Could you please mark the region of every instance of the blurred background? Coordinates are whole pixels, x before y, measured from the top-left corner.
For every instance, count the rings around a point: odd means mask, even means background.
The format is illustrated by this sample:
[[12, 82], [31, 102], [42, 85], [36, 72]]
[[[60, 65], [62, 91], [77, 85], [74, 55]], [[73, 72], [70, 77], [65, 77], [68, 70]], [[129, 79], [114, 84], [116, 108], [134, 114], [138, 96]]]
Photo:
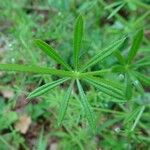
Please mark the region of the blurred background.
[[[56, 88], [47, 94], [35, 99], [30, 103], [27, 104], [26, 98], [29, 92], [43, 84], [52, 81], [56, 77], [45, 75], [36, 75], [24, 73], [8, 73], [0, 71], [0, 150], [79, 150], [107, 150], [111, 149], [120, 150], [148, 150], [150, 143], [150, 132], [149, 111], [146, 111], [143, 115], [143, 121], [132, 134], [127, 133], [133, 118], [125, 125], [122, 124], [122, 115], [128, 116], [122, 108], [121, 104], [111, 101], [111, 98], [99, 92], [92, 88], [87, 87], [87, 96], [92, 106], [94, 107], [97, 118], [98, 133], [95, 137], [89, 133], [84, 113], [78, 101], [79, 97], [75, 95], [71, 98], [65, 119], [61, 128], [57, 128], [57, 119], [60, 102], [65, 92], [66, 85]], [[107, 46], [120, 37], [129, 35], [125, 43], [123, 52], [126, 56], [130, 44], [136, 32], [140, 29], [144, 29], [144, 37], [142, 46], [139, 51], [140, 55], [150, 55], [150, 0], [62, 0], [0, 0], [0, 63], [10, 63], [25, 64], [59, 68], [61, 67], [51, 60], [34, 45], [33, 39], [41, 39], [50, 44], [58, 51], [69, 64], [72, 64], [72, 52], [73, 30], [76, 17], [81, 13], [85, 21], [84, 26], [84, 36], [81, 53], [81, 64], [87, 60], [101, 49]], [[113, 56], [92, 68], [92, 70], [111, 67], [116, 61]], [[146, 93], [146, 100], [150, 101], [149, 87], [145, 87]], [[109, 78], [114, 78], [118, 80], [119, 76], [109, 76]], [[150, 73], [150, 67], [145, 72]]]

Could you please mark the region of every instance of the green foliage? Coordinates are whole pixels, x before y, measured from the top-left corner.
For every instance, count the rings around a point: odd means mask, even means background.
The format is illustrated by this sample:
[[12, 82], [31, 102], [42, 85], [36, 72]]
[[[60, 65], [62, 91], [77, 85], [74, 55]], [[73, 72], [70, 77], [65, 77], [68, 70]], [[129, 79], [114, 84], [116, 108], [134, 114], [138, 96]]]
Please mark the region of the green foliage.
[[[95, 133], [95, 126], [93, 122], [93, 116], [88, 103], [85, 95], [78, 79], [81, 79], [86, 77], [88, 73], [89, 72], [85, 73], [77, 72], [79, 59], [79, 51], [81, 46], [81, 42], [83, 29], [83, 20], [81, 15], [77, 19], [75, 27], [74, 36], [74, 62], [75, 70], [68, 71], [68, 75], [67, 72], [63, 70], [62, 71], [58, 70], [49, 70], [50, 74], [60, 75], [56, 73], [60, 71], [60, 74], [66, 73], [66, 74], [63, 75], [70, 77], [70, 73], [72, 76], [72, 80], [77, 79], [77, 86], [79, 90], [80, 95], [82, 104], [87, 115], [87, 118], [91, 127], [91, 128]], [[88, 68], [96, 64], [100, 61], [101, 61], [110, 55], [115, 51], [121, 46], [125, 39], [125, 38], [122, 39], [117, 41], [113, 43], [113, 44], [101, 51], [92, 58], [81, 68], [82, 72], [86, 70]], [[89, 75], [88, 80], [90, 80], [98, 82], [98, 88], [105, 93], [116, 98], [123, 99], [123, 94], [122, 92], [116, 84], [111, 81], [101, 80], [95, 80], [97, 79], [90, 76]], [[40, 40], [36, 40], [36, 43], [38, 47], [44, 51], [47, 55], [53, 59], [58, 63], [59, 63], [67, 69], [70, 70], [71, 67], [67, 64], [64, 61], [58, 53], [50, 46], [44, 42]], [[28, 67], [19, 65], [1, 64], [0, 66], [0, 70], [13, 71], [31, 72], [36, 73], [48, 73], [48, 69], [46, 68], [32, 67]], [[51, 89], [68, 80], [70, 78], [62, 78], [62, 79], [49, 83], [46, 84], [38, 88], [32, 92], [31, 92], [27, 98], [30, 99], [41, 95], [47, 92]], [[63, 105], [59, 122], [60, 123], [64, 117], [70, 95], [72, 85], [69, 89], [65, 98], [66, 102]]]
[[[127, 149], [149, 149], [150, 138], [149, 123], [150, 98], [149, 90], [150, 84], [150, 59], [149, 24], [150, 6], [148, 0], [124, 0], [113, 1], [97, 0], [64, 0], [60, 1], [52, 0], [43, 1], [39, 0], [26, 0], [18, 1], [7, 0], [1, 1], [0, 18], [0, 125], [0, 149], [4, 150], [11, 149], [25, 149], [23, 150], [36, 149], [42, 150], [49, 149], [85, 150], [106, 149], [114, 149], [118, 150]], [[26, 126], [26, 119], [20, 120], [20, 117], [24, 114], [31, 118], [31, 123], [25, 135], [16, 129], [16, 123], [22, 122], [21, 128]], [[86, 24], [83, 23], [86, 19]]]

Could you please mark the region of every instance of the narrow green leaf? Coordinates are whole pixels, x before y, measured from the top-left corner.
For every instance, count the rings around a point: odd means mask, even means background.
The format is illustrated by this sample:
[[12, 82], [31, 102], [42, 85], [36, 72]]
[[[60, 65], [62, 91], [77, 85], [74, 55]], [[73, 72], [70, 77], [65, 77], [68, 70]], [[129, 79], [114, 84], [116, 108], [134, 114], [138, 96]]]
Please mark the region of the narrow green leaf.
[[120, 64], [124, 65], [125, 64], [125, 60], [120, 51], [118, 51], [120, 50], [116, 51], [115, 50], [114, 55], [120, 63]]
[[64, 118], [68, 105], [69, 100], [70, 98], [73, 85], [74, 81], [70, 84], [70, 85], [66, 92], [64, 97], [61, 103], [61, 106], [58, 119], [58, 125], [60, 126]]
[[9, 71], [24, 72], [32, 73], [45, 74], [55, 75], [59, 76], [57, 75], [64, 76], [73, 77], [73, 73], [70, 71], [59, 70], [55, 69], [51, 69], [42, 67], [34, 66], [25, 65], [13, 64], [0, 64], [0, 70], [5, 71]]
[[81, 71], [83, 71], [99, 62], [100, 61], [101, 61], [110, 55], [120, 47], [123, 43], [125, 39], [126, 38], [122, 38], [122, 39], [115, 42], [112, 43], [114, 44], [112, 44], [108, 47], [102, 50], [88, 61], [81, 69]]
[[118, 84], [115, 82], [108, 80], [98, 78], [94, 77], [86, 77], [84, 80], [97, 88], [101, 91], [105, 93], [106, 94], [118, 99], [122, 100], [126, 99], [123, 97], [125, 96], [123, 91], [124, 87], [119, 84]]
[[43, 41], [38, 39], [36, 40], [35, 41], [36, 45], [44, 52], [51, 58], [53, 59], [58, 63], [59, 63], [64, 66], [67, 70], [71, 70], [71, 68], [63, 59], [52, 47]]
[[118, 73], [122, 73], [126, 72], [126, 71], [123, 65], [116, 65], [112, 67], [111, 70], [113, 72]]
[[133, 131], [137, 125], [140, 120], [141, 117], [145, 109], [145, 106], [141, 106], [139, 111], [137, 115], [134, 123], [131, 129], [131, 131]]
[[133, 112], [128, 112], [128, 115], [127, 113], [126, 117], [124, 121], [124, 124], [127, 124], [135, 120], [136, 117], [140, 109], [140, 107], [137, 107], [137, 108], [132, 111]]
[[126, 4], [124, 3], [121, 4], [121, 5], [114, 9], [108, 17], [108, 19], [112, 18], [121, 8]]
[[61, 84], [69, 79], [70, 78], [64, 78], [60, 79], [56, 81], [54, 81], [50, 83], [48, 83], [40, 87], [39, 87], [32, 92], [31, 92], [27, 98], [30, 99], [41, 95], [47, 92], [51, 89], [59, 85], [60, 84]]
[[130, 78], [134, 86], [137, 90], [138, 91], [143, 95], [144, 94], [144, 90], [140, 82], [136, 77], [134, 74], [134, 72], [130, 72], [130, 74], [129, 72]]
[[132, 80], [131, 82], [130, 78], [128, 74], [126, 74], [126, 81], [125, 94], [127, 100], [130, 100], [132, 97]]
[[118, 6], [122, 4], [122, 2], [115, 2], [111, 4], [110, 4], [105, 7], [105, 9], [111, 9]]
[[150, 66], [150, 56], [146, 56], [148, 57], [145, 57], [135, 62], [137, 63], [133, 64], [133, 66], [137, 68], [142, 67], [148, 66], [146, 67]]
[[102, 76], [106, 74], [111, 72], [111, 69], [103, 69], [101, 70], [89, 72], [81, 73], [80, 77], [84, 77], [93, 76]]
[[90, 126], [92, 131], [95, 133], [96, 131], [95, 117], [94, 116], [91, 108], [89, 103], [88, 102], [88, 101], [82, 87], [79, 80], [77, 78], [77, 84], [79, 92], [81, 98], [81, 102], [83, 107], [88, 120]]
[[132, 46], [130, 50], [128, 55], [127, 62], [128, 64], [131, 63], [135, 56], [142, 42], [143, 36], [143, 30], [140, 30], [135, 36], [133, 41]]
[[83, 34], [83, 19], [81, 15], [77, 18], [75, 25], [74, 32], [74, 38], [73, 42], [74, 50], [74, 64], [76, 71], [78, 69], [79, 61], [79, 56], [81, 45]]
[[143, 74], [136, 71], [134, 71], [134, 74], [144, 85], [149, 86], [150, 86], [150, 77], [147, 76]]

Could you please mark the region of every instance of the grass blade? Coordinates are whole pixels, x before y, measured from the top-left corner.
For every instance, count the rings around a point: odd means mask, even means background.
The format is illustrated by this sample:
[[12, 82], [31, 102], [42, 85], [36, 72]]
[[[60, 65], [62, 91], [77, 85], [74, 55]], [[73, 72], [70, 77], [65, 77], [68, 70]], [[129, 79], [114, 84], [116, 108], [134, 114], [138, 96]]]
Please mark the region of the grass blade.
[[143, 30], [140, 30], [135, 36], [133, 41], [132, 46], [130, 50], [128, 55], [127, 62], [128, 64], [131, 63], [137, 52], [142, 42], [143, 36]]
[[48, 83], [40, 87], [39, 87], [32, 92], [31, 92], [27, 98], [30, 99], [41, 95], [47, 92], [51, 89], [66, 81], [70, 78], [63, 78], [61, 79], [60, 79], [56, 81], [54, 81], [50, 83]]
[[71, 70], [71, 68], [62, 58], [52, 47], [43, 41], [38, 39], [36, 40], [35, 41], [36, 45], [44, 52], [51, 58], [53, 59], [58, 63], [59, 63], [64, 66], [67, 70]]
[[59, 76], [57, 75], [71, 77], [74, 75], [69, 71], [59, 70], [55, 69], [51, 69], [42, 67], [34, 66], [23, 65], [15, 64], [0, 64], [0, 70], [5, 71], [9, 71], [24, 72], [32, 73], [45, 74], [55, 75]]
[[104, 49], [97, 54], [88, 61], [81, 69], [81, 71], [83, 71], [99, 62], [100, 61], [101, 61], [110, 55], [115, 51], [121, 46], [125, 39], [126, 38], [122, 38], [122, 39], [115, 42], [108, 47]]
[[101, 91], [108, 95], [121, 100], [124, 100], [124, 95], [123, 90], [124, 88], [119, 84], [115, 83], [115, 82], [102, 79], [94, 77], [88, 77], [84, 79], [86, 80], [85, 81], [89, 83], [97, 88]]
[[68, 105], [69, 100], [71, 95], [72, 89], [74, 82], [74, 80], [70, 85], [67, 91], [66, 92], [66, 93], [61, 103], [61, 106], [58, 119], [58, 126], [60, 126], [64, 118]]
[[74, 51], [74, 66], [77, 71], [78, 68], [79, 60], [79, 56], [81, 45], [83, 34], [83, 19], [81, 15], [77, 18], [75, 25], [74, 32], [74, 39], [73, 43]]
[[95, 134], [96, 131], [96, 127], [95, 120], [92, 110], [90, 106], [90, 104], [89, 104], [84, 92], [79, 80], [77, 80], [77, 84], [80, 96], [82, 105], [84, 109], [86, 115], [91, 129]]

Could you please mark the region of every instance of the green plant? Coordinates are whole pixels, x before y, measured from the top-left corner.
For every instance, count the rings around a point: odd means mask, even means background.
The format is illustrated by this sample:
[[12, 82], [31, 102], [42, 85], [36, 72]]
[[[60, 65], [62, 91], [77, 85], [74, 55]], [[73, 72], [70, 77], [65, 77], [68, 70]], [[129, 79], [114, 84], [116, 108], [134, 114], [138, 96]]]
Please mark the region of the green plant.
[[80, 15], [77, 19], [74, 30], [73, 51], [73, 66], [70, 65], [66, 63], [60, 55], [50, 46], [41, 40], [35, 40], [36, 45], [45, 53], [51, 58], [55, 60], [57, 63], [62, 65], [63, 70], [44, 68], [42, 67], [13, 64], [0, 64], [0, 70], [7, 71], [29, 72], [32, 73], [47, 74], [52, 75], [61, 76], [61, 79], [54, 81], [50, 83], [47, 83], [31, 92], [27, 98], [32, 99], [43, 94], [47, 92], [51, 89], [69, 80], [71, 80], [70, 86], [68, 88], [64, 98], [62, 101], [62, 103], [58, 119], [58, 124], [60, 125], [65, 115], [66, 110], [68, 105], [69, 99], [71, 95], [72, 89], [76, 82], [79, 93], [81, 102], [87, 117], [87, 119], [91, 128], [94, 132], [96, 131], [96, 127], [95, 118], [89, 103], [86, 97], [85, 90], [84, 92], [83, 87], [80, 81], [84, 81], [90, 85], [92, 85], [99, 89], [101, 91], [109, 95], [121, 100], [125, 100], [123, 89], [123, 86], [118, 83], [99, 77], [95, 77], [93, 76], [98, 76], [105, 73], [107, 73], [111, 70], [99, 70], [91, 72], [87, 72], [86, 70], [103, 60], [117, 50], [123, 43], [125, 39], [126, 38], [123, 38], [117, 41], [115, 41], [109, 46], [102, 50], [97, 54], [94, 56], [86, 63], [82, 66], [79, 62], [79, 58], [81, 46], [83, 35], [83, 29], [84, 25], [82, 16]]
[[119, 52], [121, 51], [116, 51], [115, 54], [116, 57], [119, 62], [120, 63], [114, 66], [113, 65], [112, 71], [123, 75], [125, 78], [125, 84], [126, 86], [125, 91], [126, 99], [129, 100], [132, 98], [132, 94], [133, 88], [134, 87], [142, 94], [144, 94], [144, 90], [141, 84], [149, 86], [150, 84], [150, 78], [139, 71], [139, 69], [150, 65], [150, 60], [149, 62], [150, 57], [148, 56], [138, 60], [134, 61], [134, 59], [142, 42], [143, 36], [143, 30], [139, 30], [137, 34], [135, 36], [131, 47], [127, 57], [125, 57]]

